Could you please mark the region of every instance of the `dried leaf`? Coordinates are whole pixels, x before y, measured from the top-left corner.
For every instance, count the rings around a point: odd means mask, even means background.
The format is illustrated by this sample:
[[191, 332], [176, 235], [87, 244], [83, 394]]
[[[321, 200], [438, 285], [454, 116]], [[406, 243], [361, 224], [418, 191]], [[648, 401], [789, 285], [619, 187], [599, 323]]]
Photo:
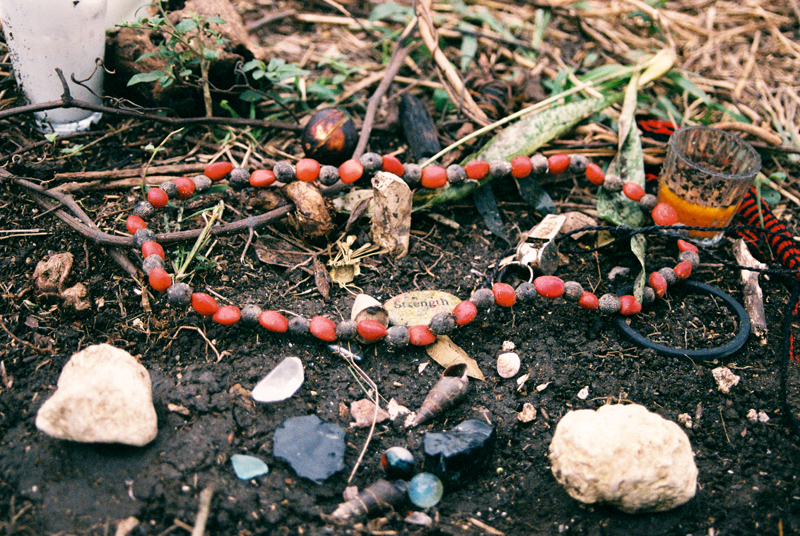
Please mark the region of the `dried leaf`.
[[489, 230], [496, 236], [506, 241], [509, 245], [513, 243], [504, 231], [503, 223], [492, 188], [490, 184], [486, 184], [474, 190], [473, 194], [473, 198], [476, 208], [481, 215], [484, 223]]
[[481, 381], [485, 381], [485, 378], [476, 361], [471, 357], [448, 337], [444, 335], [440, 335], [434, 343], [426, 347], [426, 351], [431, 358], [443, 367], [446, 368], [452, 365], [462, 363], [466, 364], [468, 376]]
[[314, 256], [313, 262], [315, 286], [326, 301], [330, 298], [330, 277], [326, 269], [317, 256]]

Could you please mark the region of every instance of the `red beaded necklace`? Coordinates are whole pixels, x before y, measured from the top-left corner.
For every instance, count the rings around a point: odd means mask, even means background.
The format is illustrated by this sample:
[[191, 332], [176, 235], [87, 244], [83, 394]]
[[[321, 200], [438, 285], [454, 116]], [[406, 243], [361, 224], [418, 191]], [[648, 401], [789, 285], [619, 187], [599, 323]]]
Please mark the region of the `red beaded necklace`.
[[[374, 319], [334, 321], [324, 316], [288, 318], [275, 310], [263, 310], [255, 304], [220, 306], [210, 294], [193, 291], [187, 283], [174, 283], [164, 268], [165, 253], [145, 221], [157, 209], [165, 207], [171, 199], [186, 199], [208, 190], [214, 182], [227, 178], [230, 186], [236, 189], [247, 187], [264, 188], [278, 181], [284, 183], [297, 180], [331, 186], [339, 181], [350, 184], [381, 170], [398, 175], [412, 187], [435, 188], [493, 177], [499, 179], [510, 175], [516, 178], [571, 172], [584, 174], [591, 183], [613, 192], [620, 191], [651, 214], [655, 225], [666, 226], [678, 224], [678, 215], [671, 205], [660, 202], [635, 182], [624, 182], [617, 175], [605, 175], [602, 169], [582, 155], [518, 156], [509, 161], [501, 160], [492, 161], [474, 160], [465, 165], [433, 166], [422, 167], [416, 164], [402, 164], [395, 156], [366, 153], [358, 159], [347, 160], [338, 167], [323, 165], [307, 157], [294, 164], [288, 161], [277, 162], [272, 170], [259, 169], [251, 173], [226, 162], [211, 163], [200, 176], [175, 178], [147, 191], [147, 201], [138, 202], [125, 224], [144, 257], [143, 269], [153, 290], [167, 294], [170, 305], [177, 307], [189, 306], [200, 315], [212, 317], [213, 321], [226, 326], [241, 322], [277, 333], [308, 334], [329, 343], [360, 338], [368, 342], [384, 341], [392, 347], [423, 346], [433, 343], [438, 335], [446, 334], [473, 321], [479, 310], [487, 310], [493, 305], [508, 309], [517, 303], [530, 303], [539, 296], [552, 299], [562, 297], [584, 309], [607, 314], [633, 315], [641, 311], [642, 306], [633, 295], [618, 296], [609, 293], [599, 297], [582, 289], [580, 283], [549, 275], [543, 275], [515, 287], [503, 282], [494, 282], [491, 288], [480, 288], [468, 299], [457, 304], [450, 313], [439, 313], [426, 325], [388, 327]], [[697, 247], [689, 242], [678, 239], [679, 261], [674, 268], [666, 267], [649, 274], [642, 302], [646, 304], [664, 296], [668, 286], [688, 278], [700, 262]]]

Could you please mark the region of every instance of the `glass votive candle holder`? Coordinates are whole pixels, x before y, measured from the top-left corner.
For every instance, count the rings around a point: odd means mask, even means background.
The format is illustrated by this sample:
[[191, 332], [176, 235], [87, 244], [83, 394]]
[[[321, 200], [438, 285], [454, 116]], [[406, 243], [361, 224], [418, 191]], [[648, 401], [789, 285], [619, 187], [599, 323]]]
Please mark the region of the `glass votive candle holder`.
[[[728, 225], [761, 168], [761, 156], [751, 145], [735, 135], [722, 130], [701, 126], [679, 128], [671, 137], [668, 144], [666, 157], [659, 180], [658, 201], [667, 203], [675, 209], [682, 224], [694, 227], [716, 227], [721, 229]], [[689, 236], [704, 246], [716, 244], [722, 237], [725, 231], [689, 231]]]

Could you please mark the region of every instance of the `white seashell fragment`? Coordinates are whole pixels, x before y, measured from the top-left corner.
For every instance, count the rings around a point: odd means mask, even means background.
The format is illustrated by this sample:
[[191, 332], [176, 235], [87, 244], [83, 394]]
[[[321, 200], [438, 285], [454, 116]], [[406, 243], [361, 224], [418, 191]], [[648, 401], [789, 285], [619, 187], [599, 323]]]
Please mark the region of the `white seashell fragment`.
[[511, 378], [519, 372], [521, 364], [520, 356], [515, 352], [507, 352], [499, 355], [497, 359], [497, 370], [499, 375], [503, 378]]

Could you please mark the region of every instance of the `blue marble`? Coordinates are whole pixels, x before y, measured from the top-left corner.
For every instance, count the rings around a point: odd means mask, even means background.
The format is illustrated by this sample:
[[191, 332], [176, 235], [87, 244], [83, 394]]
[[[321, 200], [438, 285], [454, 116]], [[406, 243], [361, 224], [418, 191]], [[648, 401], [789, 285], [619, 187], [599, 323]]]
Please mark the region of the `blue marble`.
[[432, 507], [439, 503], [444, 493], [444, 487], [440, 479], [431, 473], [419, 473], [413, 477], [409, 483], [407, 492], [410, 501], [415, 505], [421, 508], [427, 508]]

